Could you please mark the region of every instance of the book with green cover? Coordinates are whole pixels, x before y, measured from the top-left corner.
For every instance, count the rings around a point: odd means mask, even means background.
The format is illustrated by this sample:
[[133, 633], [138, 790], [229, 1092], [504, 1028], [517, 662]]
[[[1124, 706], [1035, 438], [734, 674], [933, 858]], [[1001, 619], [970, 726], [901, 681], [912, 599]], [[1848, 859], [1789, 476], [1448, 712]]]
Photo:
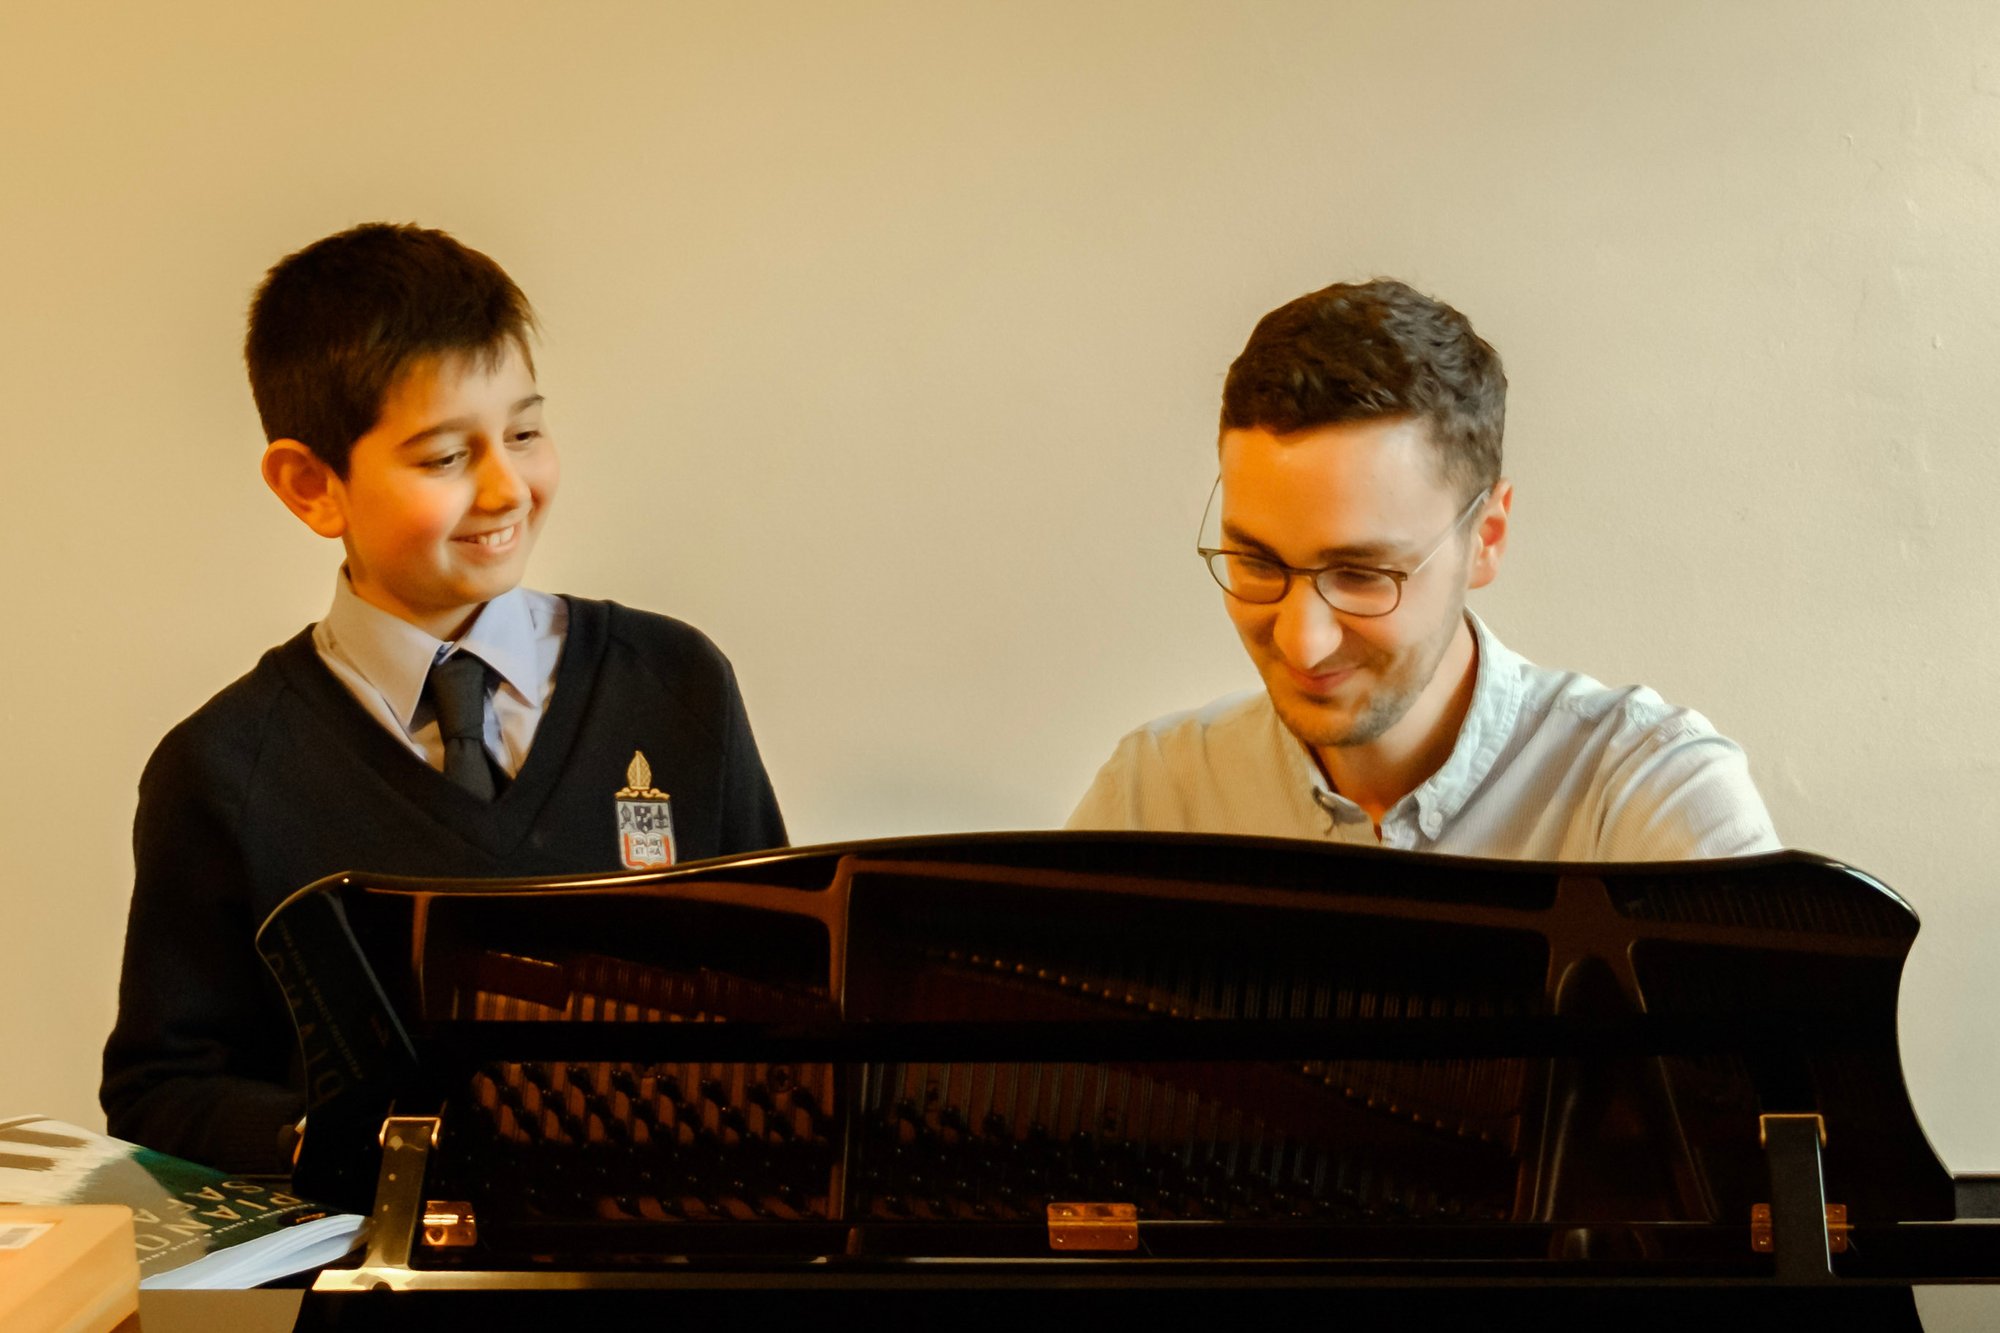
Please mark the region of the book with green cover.
[[61, 1122], [33, 1116], [0, 1121], [0, 1204], [123, 1204], [133, 1211], [142, 1288], [245, 1288], [334, 1261], [355, 1247], [365, 1235], [366, 1218], [336, 1213], [286, 1192], [282, 1182], [248, 1180]]

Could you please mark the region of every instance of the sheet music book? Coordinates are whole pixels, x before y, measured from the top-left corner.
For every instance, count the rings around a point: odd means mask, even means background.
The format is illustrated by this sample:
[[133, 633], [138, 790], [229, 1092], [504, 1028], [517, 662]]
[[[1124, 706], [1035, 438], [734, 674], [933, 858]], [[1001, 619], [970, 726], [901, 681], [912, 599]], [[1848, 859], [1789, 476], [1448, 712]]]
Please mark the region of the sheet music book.
[[33, 1205], [122, 1204], [132, 1210], [142, 1289], [241, 1289], [333, 1262], [358, 1245], [365, 1235], [365, 1217], [333, 1213], [270, 1182], [238, 1179], [220, 1171], [61, 1122], [33, 1116], [0, 1120], [0, 1201]]

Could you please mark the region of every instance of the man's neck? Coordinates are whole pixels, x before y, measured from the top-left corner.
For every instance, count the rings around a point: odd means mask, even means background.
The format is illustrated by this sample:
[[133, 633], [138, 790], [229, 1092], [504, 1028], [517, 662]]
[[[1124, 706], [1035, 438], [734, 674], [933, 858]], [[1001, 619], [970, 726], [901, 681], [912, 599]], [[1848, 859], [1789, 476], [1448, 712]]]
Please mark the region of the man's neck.
[[1450, 757], [1475, 693], [1478, 659], [1476, 641], [1468, 621], [1461, 616], [1456, 631], [1429, 683], [1405, 715], [1375, 740], [1362, 745], [1313, 747], [1314, 757], [1335, 790], [1365, 811], [1378, 828], [1386, 812], [1440, 769]]

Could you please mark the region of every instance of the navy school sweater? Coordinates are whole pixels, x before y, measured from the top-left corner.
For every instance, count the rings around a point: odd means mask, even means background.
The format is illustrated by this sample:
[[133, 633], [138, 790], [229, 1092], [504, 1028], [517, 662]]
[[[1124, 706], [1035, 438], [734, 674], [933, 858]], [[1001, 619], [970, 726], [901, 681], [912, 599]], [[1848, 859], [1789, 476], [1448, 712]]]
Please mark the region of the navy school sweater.
[[668, 792], [679, 862], [785, 845], [785, 830], [728, 661], [706, 637], [681, 622], [603, 602], [567, 598], [570, 621], [553, 692], [520, 772], [494, 803], [482, 803], [423, 762], [369, 714], [319, 660], [308, 629], [265, 655], [256, 667], [168, 733], [142, 776], [134, 835], [136, 868], [115, 1026], [105, 1049], [100, 1097], [111, 1134], [234, 1172], [286, 1172], [279, 1133], [302, 1113], [304, 1101], [295, 1033], [281, 995], [252, 942], [265, 917], [295, 889], [341, 871], [448, 877], [556, 875], [623, 869], [614, 800], [635, 750], [646, 755], [655, 788]]

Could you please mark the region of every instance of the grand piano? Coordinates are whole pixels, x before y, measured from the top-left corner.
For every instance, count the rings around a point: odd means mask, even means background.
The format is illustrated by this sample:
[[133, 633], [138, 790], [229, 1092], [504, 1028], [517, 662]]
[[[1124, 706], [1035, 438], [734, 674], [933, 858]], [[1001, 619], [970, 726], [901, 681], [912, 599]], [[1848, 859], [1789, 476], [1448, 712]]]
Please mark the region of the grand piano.
[[1729, 1328], [1808, 1318], [1819, 1328], [1913, 1328], [1912, 1284], [2000, 1280], [2000, 1187], [1947, 1174], [1926, 1142], [1900, 1080], [1895, 999], [1917, 922], [1907, 903], [1863, 873], [1801, 852], [1676, 865], [1494, 862], [1238, 837], [1011, 833], [856, 843], [700, 862], [657, 873], [529, 881], [416, 881], [349, 873], [306, 887], [272, 914], [257, 938], [297, 1021], [311, 1104], [295, 1187], [375, 1221], [361, 1265], [322, 1273], [298, 1326], [388, 1328], [538, 1318], [924, 1318], [964, 1327], [1054, 1318], [1245, 1319], [1313, 1309], [1323, 1318]]

